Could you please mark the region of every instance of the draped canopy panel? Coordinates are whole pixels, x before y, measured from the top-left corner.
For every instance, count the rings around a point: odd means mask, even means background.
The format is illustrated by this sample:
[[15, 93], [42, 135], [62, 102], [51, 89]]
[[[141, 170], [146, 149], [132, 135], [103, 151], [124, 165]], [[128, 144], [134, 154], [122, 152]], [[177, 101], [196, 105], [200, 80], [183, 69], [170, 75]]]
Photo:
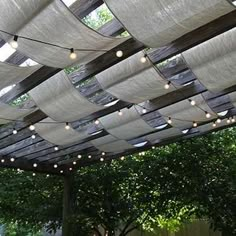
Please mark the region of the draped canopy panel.
[[149, 0], [144, 2], [143, 0], [104, 0], [113, 13], [133, 36], [146, 45], [150, 47], [160, 47], [205, 24], [221, 16], [226, 14], [235, 9], [235, 7], [226, 0], [196, 0], [192, 1], [188, 0]]
[[[69, 48], [90, 49], [102, 49], [109, 50], [124, 41], [126, 39], [121, 39], [105, 37], [84, 25], [64, 4], [61, 0], [44, 0], [40, 1], [36, 0], [29, 1], [23, 0], [15, 0], [11, 1], [7, 0], [3, 0], [0, 4], [0, 12], [1, 18], [0, 25], [0, 29], [15, 34], [39, 40]], [[84, 63], [92, 60], [105, 52], [82, 51], [78, 52], [78, 60], [70, 60], [69, 55], [70, 51], [52, 46], [39, 43], [24, 39], [18, 38], [18, 50], [22, 53], [41, 64], [53, 67], [63, 68], [76, 62], [79, 63]], [[0, 33], [0, 36], [7, 41], [11, 39], [8, 34]]]
[[202, 95], [198, 95], [191, 98], [191, 99], [197, 103], [193, 107], [187, 99], [161, 109], [159, 111], [166, 121], [168, 121], [169, 117], [171, 118], [173, 127], [181, 128], [183, 129], [191, 127], [193, 121], [199, 122], [203, 122], [207, 120], [205, 112], [209, 112], [212, 116], [216, 116], [215, 115], [203, 98]]
[[236, 92], [231, 93], [229, 95], [230, 99], [234, 106], [235, 108], [236, 106]]
[[14, 107], [11, 106], [0, 102], [0, 124], [4, 124], [9, 123], [22, 118], [30, 114], [35, 109], [21, 109]]
[[128, 149], [132, 149], [133, 147], [132, 145], [127, 142], [128, 141], [118, 139], [111, 135], [107, 135], [105, 136], [91, 141], [91, 142], [96, 148], [102, 151], [107, 152], [119, 152], [124, 151]]
[[[167, 90], [164, 89], [164, 85], [166, 84], [166, 80], [164, 80], [148, 59], [145, 63], [141, 63], [140, 60], [145, 54], [144, 52], [140, 52], [119, 63], [96, 75], [97, 80], [101, 84], [102, 88], [114, 96], [122, 100], [132, 103], [138, 103], [154, 98], [158, 97], [167, 93]], [[174, 87], [171, 85], [168, 92], [174, 91]]]
[[226, 32], [207, 41], [184, 52], [183, 55], [187, 63], [192, 70], [196, 76], [205, 87], [211, 91], [216, 92], [220, 91], [236, 84], [236, 78], [235, 80], [236, 70], [235, 62], [236, 60], [236, 28], [234, 28]]
[[145, 122], [140, 116], [135, 107], [132, 107], [128, 109], [126, 108], [121, 110], [121, 111], [123, 115], [119, 116], [117, 112], [112, 113], [99, 119], [103, 127], [112, 135], [117, 138], [122, 139], [128, 140], [145, 134], [146, 133], [154, 131], [154, 129]]
[[29, 92], [30, 95], [41, 110], [55, 121], [68, 122], [74, 121], [89, 115], [95, 112], [104, 108], [104, 107], [92, 103], [82, 96], [79, 92], [73, 85], [63, 70]]
[[57, 123], [50, 118], [46, 118], [39, 123], [35, 124], [35, 128], [37, 133], [44, 139], [54, 144], [59, 145], [64, 145], [76, 143], [85, 138], [89, 136], [84, 128], [84, 130], [77, 131], [75, 130], [71, 127], [71, 128], [67, 130], [65, 128], [65, 124], [61, 123]]
[[0, 62], [0, 90], [8, 86], [19, 83], [21, 81], [30, 75], [41, 67], [40, 65], [26, 67], [22, 67], [13, 65], [6, 63]]

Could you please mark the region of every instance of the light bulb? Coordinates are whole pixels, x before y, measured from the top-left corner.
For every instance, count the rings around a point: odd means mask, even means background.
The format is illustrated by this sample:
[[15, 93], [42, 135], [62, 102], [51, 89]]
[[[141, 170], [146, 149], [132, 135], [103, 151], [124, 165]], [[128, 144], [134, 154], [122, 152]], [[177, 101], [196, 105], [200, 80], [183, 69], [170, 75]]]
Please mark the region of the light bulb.
[[147, 59], [147, 57], [146, 56], [142, 56], [140, 59], [141, 64], [142, 63], [146, 63]]
[[88, 155], [89, 160], [92, 156], [90, 155]]
[[72, 171], [72, 168], [70, 166], [69, 170]]
[[221, 123], [221, 119], [219, 117], [216, 121], [217, 123]]
[[80, 158], [81, 160], [82, 156], [80, 154], [77, 156], [79, 160]]
[[103, 157], [105, 154], [105, 152], [102, 152]]
[[214, 127], [216, 127], [216, 123], [214, 121], [212, 125]]
[[17, 130], [15, 129], [13, 129], [13, 134], [17, 134]]
[[235, 122], [235, 118], [233, 116], [231, 120], [232, 123]]
[[189, 99], [190, 104], [193, 106], [197, 105], [195, 104], [197, 103], [193, 100]]
[[59, 149], [58, 145], [57, 147], [56, 145], [54, 148], [55, 151], [58, 151]]
[[168, 124], [172, 124], [172, 120], [171, 117], [169, 117], [167, 122]]
[[60, 173], [63, 173], [63, 170], [61, 170]]
[[21, 172], [22, 171], [18, 168], [17, 167], [17, 172]]
[[37, 138], [35, 137], [37, 136], [33, 134], [31, 137], [33, 139]]
[[119, 57], [119, 58], [123, 56], [123, 51], [119, 50], [116, 52], [116, 56]]
[[29, 128], [32, 132], [33, 131], [35, 130], [35, 126], [34, 125], [30, 125]]
[[99, 120], [95, 120], [95, 124], [98, 125], [100, 123]]
[[206, 118], [210, 118], [211, 116], [212, 115], [208, 112], [205, 112], [206, 116]]
[[119, 111], [118, 114], [120, 116], [124, 115], [123, 114], [122, 111]]
[[4, 163], [6, 161], [3, 159], [1, 159], [1, 163]]
[[100, 161], [104, 161], [104, 157], [103, 159], [101, 156]]
[[57, 168], [59, 166], [56, 164], [54, 164], [54, 168]]
[[153, 151], [155, 148], [155, 146], [152, 146]]
[[229, 124], [230, 122], [231, 124], [231, 121], [229, 117], [226, 122]]
[[34, 163], [33, 166], [35, 169], [37, 167], [37, 163]]
[[34, 173], [31, 175], [36, 176], [36, 174]]
[[68, 122], [66, 122], [65, 129], [68, 130], [70, 129], [70, 126]]
[[13, 38], [13, 39], [10, 43], [11, 47], [14, 49], [16, 49], [18, 46], [18, 41], [17, 43], [18, 37], [16, 34]]
[[73, 165], [76, 165], [77, 164], [75, 160], [73, 163]]
[[144, 114], [148, 111], [144, 108], [142, 110], [143, 115]]
[[73, 48], [71, 48], [70, 51], [70, 59], [74, 60], [75, 59], [77, 58], [77, 54], [75, 53]]
[[168, 81], [169, 82], [165, 84], [164, 87], [165, 89], [169, 89], [170, 87], [170, 83], [172, 82]]
[[193, 123], [193, 127], [197, 127], [197, 122], [194, 121]]
[[124, 160], [126, 158], [123, 156], [119, 159]]
[[16, 160], [14, 158], [10, 158], [10, 161], [13, 162]]
[[49, 177], [51, 175], [47, 174], [46, 177]]

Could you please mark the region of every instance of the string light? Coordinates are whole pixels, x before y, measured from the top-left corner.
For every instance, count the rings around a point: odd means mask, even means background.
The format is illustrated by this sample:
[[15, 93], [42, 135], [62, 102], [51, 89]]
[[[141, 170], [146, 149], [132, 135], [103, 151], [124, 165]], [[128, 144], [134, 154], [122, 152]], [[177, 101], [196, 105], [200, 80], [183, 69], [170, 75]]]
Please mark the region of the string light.
[[13, 134], [17, 134], [17, 131], [14, 127], [13, 132]]
[[92, 156], [90, 155], [88, 155], [89, 160]]
[[100, 123], [98, 119], [96, 121], [95, 119], [95, 124], [98, 125]]
[[170, 86], [171, 82], [169, 80], [168, 83], [165, 84], [164, 87], [166, 90], [170, 88]]
[[81, 160], [82, 156], [80, 154], [77, 156], [79, 160], [80, 158]]
[[48, 174], [46, 175], [47, 179], [50, 175]]
[[193, 122], [193, 127], [197, 127], [197, 125], [198, 125], [196, 121]]
[[31, 137], [33, 139], [37, 138], [35, 137], [37, 136], [33, 134]]
[[167, 122], [168, 124], [172, 124], [172, 120], [171, 117], [169, 117]]
[[102, 152], [103, 157], [105, 154], [105, 152]]
[[76, 165], [77, 164], [75, 160], [73, 163], [73, 165]]
[[55, 169], [59, 167], [58, 166], [57, 164], [54, 164], [54, 167]]
[[36, 174], [34, 173], [31, 175], [36, 176]]
[[143, 115], [144, 114], [148, 111], [144, 108], [142, 110]]
[[72, 171], [72, 168], [70, 166], [69, 170]]
[[123, 114], [122, 111], [119, 111], [118, 114], [120, 116], [124, 115]]
[[71, 48], [70, 51], [70, 59], [75, 60], [77, 58], [77, 54], [75, 53], [73, 48]]
[[17, 168], [17, 171], [18, 173], [21, 172], [20, 168]]
[[100, 160], [102, 163], [104, 160], [104, 158], [101, 157]]
[[152, 146], [153, 151], [155, 148], [155, 146]]
[[35, 126], [31, 124], [29, 127], [30, 130], [33, 131], [35, 130]]
[[231, 121], [229, 117], [226, 122], [229, 124], [230, 122], [231, 124]]
[[235, 118], [233, 116], [231, 120], [232, 123], [235, 122]]
[[123, 156], [119, 159], [124, 160], [126, 158]]
[[190, 104], [193, 106], [197, 105], [196, 104], [196, 102], [194, 100], [190, 99], [189, 100]]
[[146, 54], [144, 57], [143, 55], [140, 59], [140, 62], [144, 64], [145, 62], [146, 64], [147, 58]]
[[212, 126], [214, 127], [218, 126], [216, 124], [216, 122], [213, 122]]
[[35, 169], [37, 167], [37, 163], [34, 163], [33, 166]]
[[123, 51], [119, 50], [117, 51], [116, 52], [116, 56], [119, 58], [123, 56]]
[[216, 121], [217, 123], [221, 123], [221, 119], [219, 117]]
[[18, 37], [17, 35], [14, 35], [13, 39], [10, 43], [11, 47], [14, 49], [16, 49], [18, 46], [18, 41], [17, 43]]
[[208, 112], [205, 112], [206, 118], [210, 118], [211, 116], [212, 115]]
[[16, 160], [14, 158], [10, 158], [10, 161], [13, 162]]
[[66, 122], [65, 129], [68, 130], [70, 129], [70, 126], [68, 122]]
[[1, 159], [1, 163], [4, 163], [6, 161], [3, 159]]
[[59, 149], [58, 145], [57, 147], [56, 145], [54, 148], [55, 151], [58, 151]]
[[63, 170], [61, 170], [60, 173], [63, 173]]

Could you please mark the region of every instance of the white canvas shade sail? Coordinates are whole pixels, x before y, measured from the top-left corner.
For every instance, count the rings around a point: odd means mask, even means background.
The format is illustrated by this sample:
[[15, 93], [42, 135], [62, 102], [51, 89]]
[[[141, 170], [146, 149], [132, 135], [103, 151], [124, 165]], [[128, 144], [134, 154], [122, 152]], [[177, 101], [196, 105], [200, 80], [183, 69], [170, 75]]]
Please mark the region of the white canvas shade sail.
[[168, 82], [164, 80], [148, 59], [145, 63], [141, 63], [140, 59], [145, 55], [144, 52], [140, 52], [132, 56], [113, 66], [98, 74], [96, 77], [102, 88], [114, 96], [121, 100], [136, 104], [150, 99], [158, 97], [174, 90], [175, 89], [171, 84], [168, 90], [164, 89], [164, 85]]
[[232, 103], [234, 106], [235, 108], [236, 106], [236, 92], [234, 92], [229, 94], [228, 94]]
[[35, 124], [35, 129], [38, 134], [44, 139], [50, 142], [51, 143], [58, 145], [64, 145], [76, 143], [85, 138], [89, 136], [86, 132], [85, 130], [76, 131], [71, 127], [67, 131], [65, 128], [65, 124], [63, 123], [57, 123], [53, 120], [50, 118], [46, 118], [39, 123]]
[[105, 129], [106, 131], [115, 137], [119, 139], [128, 140], [145, 134], [149, 132], [152, 132], [154, 129], [145, 122], [141, 117], [135, 108], [136, 107], [132, 107], [129, 109], [126, 108], [121, 110], [122, 114], [122, 116], [119, 115], [117, 111], [101, 118], [99, 120], [101, 124]]
[[35, 66], [23, 67], [18, 66], [9, 64], [8, 63], [0, 62], [0, 90], [8, 86], [19, 83], [20, 82], [27, 77], [37, 70], [42, 66], [39, 65]]
[[82, 96], [79, 92], [73, 85], [68, 77], [63, 70], [33, 89], [29, 93], [32, 98], [40, 109], [51, 118], [56, 121], [66, 122], [70, 122], [75, 121], [81, 118], [83, 118], [95, 112], [104, 108], [104, 107], [92, 103]]
[[218, 92], [224, 89], [232, 86], [236, 84], [236, 64], [235, 66], [236, 58], [236, 27], [230, 30], [207, 41], [188, 50], [183, 53], [183, 55], [188, 65], [192, 70], [201, 83], [209, 90], [213, 92]]
[[[1, 18], [0, 23], [0, 29], [15, 34], [70, 48], [91, 49], [102, 49], [109, 50], [127, 39], [110, 38], [103, 36], [95, 31], [84, 25], [64, 4], [61, 0], [11, 0], [13, 1], [3, 0], [0, 3], [0, 14]], [[105, 52], [95, 52], [89, 51], [81, 52], [77, 52], [78, 56], [76, 60], [71, 60], [69, 57], [70, 51], [48, 45], [42, 44], [19, 38], [17, 50], [40, 64], [55, 67], [64, 68], [75, 63], [84, 63], [90, 61], [103, 54]], [[7, 41], [12, 39], [8, 34], [0, 33], [1, 38]]]
[[203, 98], [202, 95], [197, 95], [191, 98], [191, 99], [195, 101], [197, 105], [193, 106], [192, 106], [188, 100], [188, 99], [181, 101], [166, 107], [159, 110], [160, 113], [167, 122], [170, 116], [173, 124], [170, 124], [174, 127], [184, 129], [192, 127], [193, 123], [193, 121], [199, 122], [203, 122], [209, 120], [206, 116], [205, 112], [209, 112], [210, 113], [212, 117], [217, 117], [216, 116], [207, 104]]
[[107, 152], [121, 152], [130, 149], [134, 148], [133, 146], [126, 141], [124, 140], [120, 140], [111, 135], [107, 135], [105, 136], [91, 141], [91, 142], [96, 148], [102, 151]]
[[35, 109], [21, 109], [8, 105], [9, 104], [0, 103], [0, 124], [4, 124], [16, 121], [17, 120], [21, 120], [19, 119], [23, 118], [31, 113]]
[[235, 9], [235, 7], [226, 0], [152, 0], [105, 0], [105, 2], [114, 14], [126, 28], [131, 35], [146, 45], [154, 48], [163, 46], [169, 43], [187, 33], [199, 27], [208, 23], [221, 16], [226, 14]]

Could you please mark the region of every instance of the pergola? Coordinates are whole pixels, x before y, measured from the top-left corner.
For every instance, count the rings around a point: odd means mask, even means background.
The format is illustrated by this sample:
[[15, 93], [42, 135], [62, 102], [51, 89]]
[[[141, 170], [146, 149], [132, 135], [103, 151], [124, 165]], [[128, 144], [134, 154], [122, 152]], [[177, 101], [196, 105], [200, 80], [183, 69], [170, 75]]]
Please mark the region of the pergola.
[[[0, 62], [0, 90], [15, 83], [12, 89], [0, 97], [0, 167], [11, 168], [65, 176], [64, 216], [67, 217], [71, 188], [70, 177], [80, 167], [117, 158], [183, 139], [200, 135], [234, 125], [236, 110], [236, 69], [235, 64], [236, 60], [236, 12], [233, 0], [177, 1], [148, 0], [144, 5], [144, 1], [122, 0], [83, 0], [77, 1], [68, 8], [61, 0], [26, 1], [6, 0], [1, 2], [0, 13], [0, 47], [4, 46], [6, 42], [17, 43], [17, 50], [3, 62]], [[97, 32], [84, 25], [80, 20], [105, 2], [116, 17], [100, 28]], [[8, 104], [27, 92], [31, 99], [20, 108]], [[20, 67], [29, 57], [40, 64], [30, 67]], [[64, 68], [79, 64], [79, 69], [69, 74], [65, 73]], [[130, 33], [130, 37], [122, 38], [116, 37], [126, 30]], [[63, 235], [67, 235], [66, 228]]]

